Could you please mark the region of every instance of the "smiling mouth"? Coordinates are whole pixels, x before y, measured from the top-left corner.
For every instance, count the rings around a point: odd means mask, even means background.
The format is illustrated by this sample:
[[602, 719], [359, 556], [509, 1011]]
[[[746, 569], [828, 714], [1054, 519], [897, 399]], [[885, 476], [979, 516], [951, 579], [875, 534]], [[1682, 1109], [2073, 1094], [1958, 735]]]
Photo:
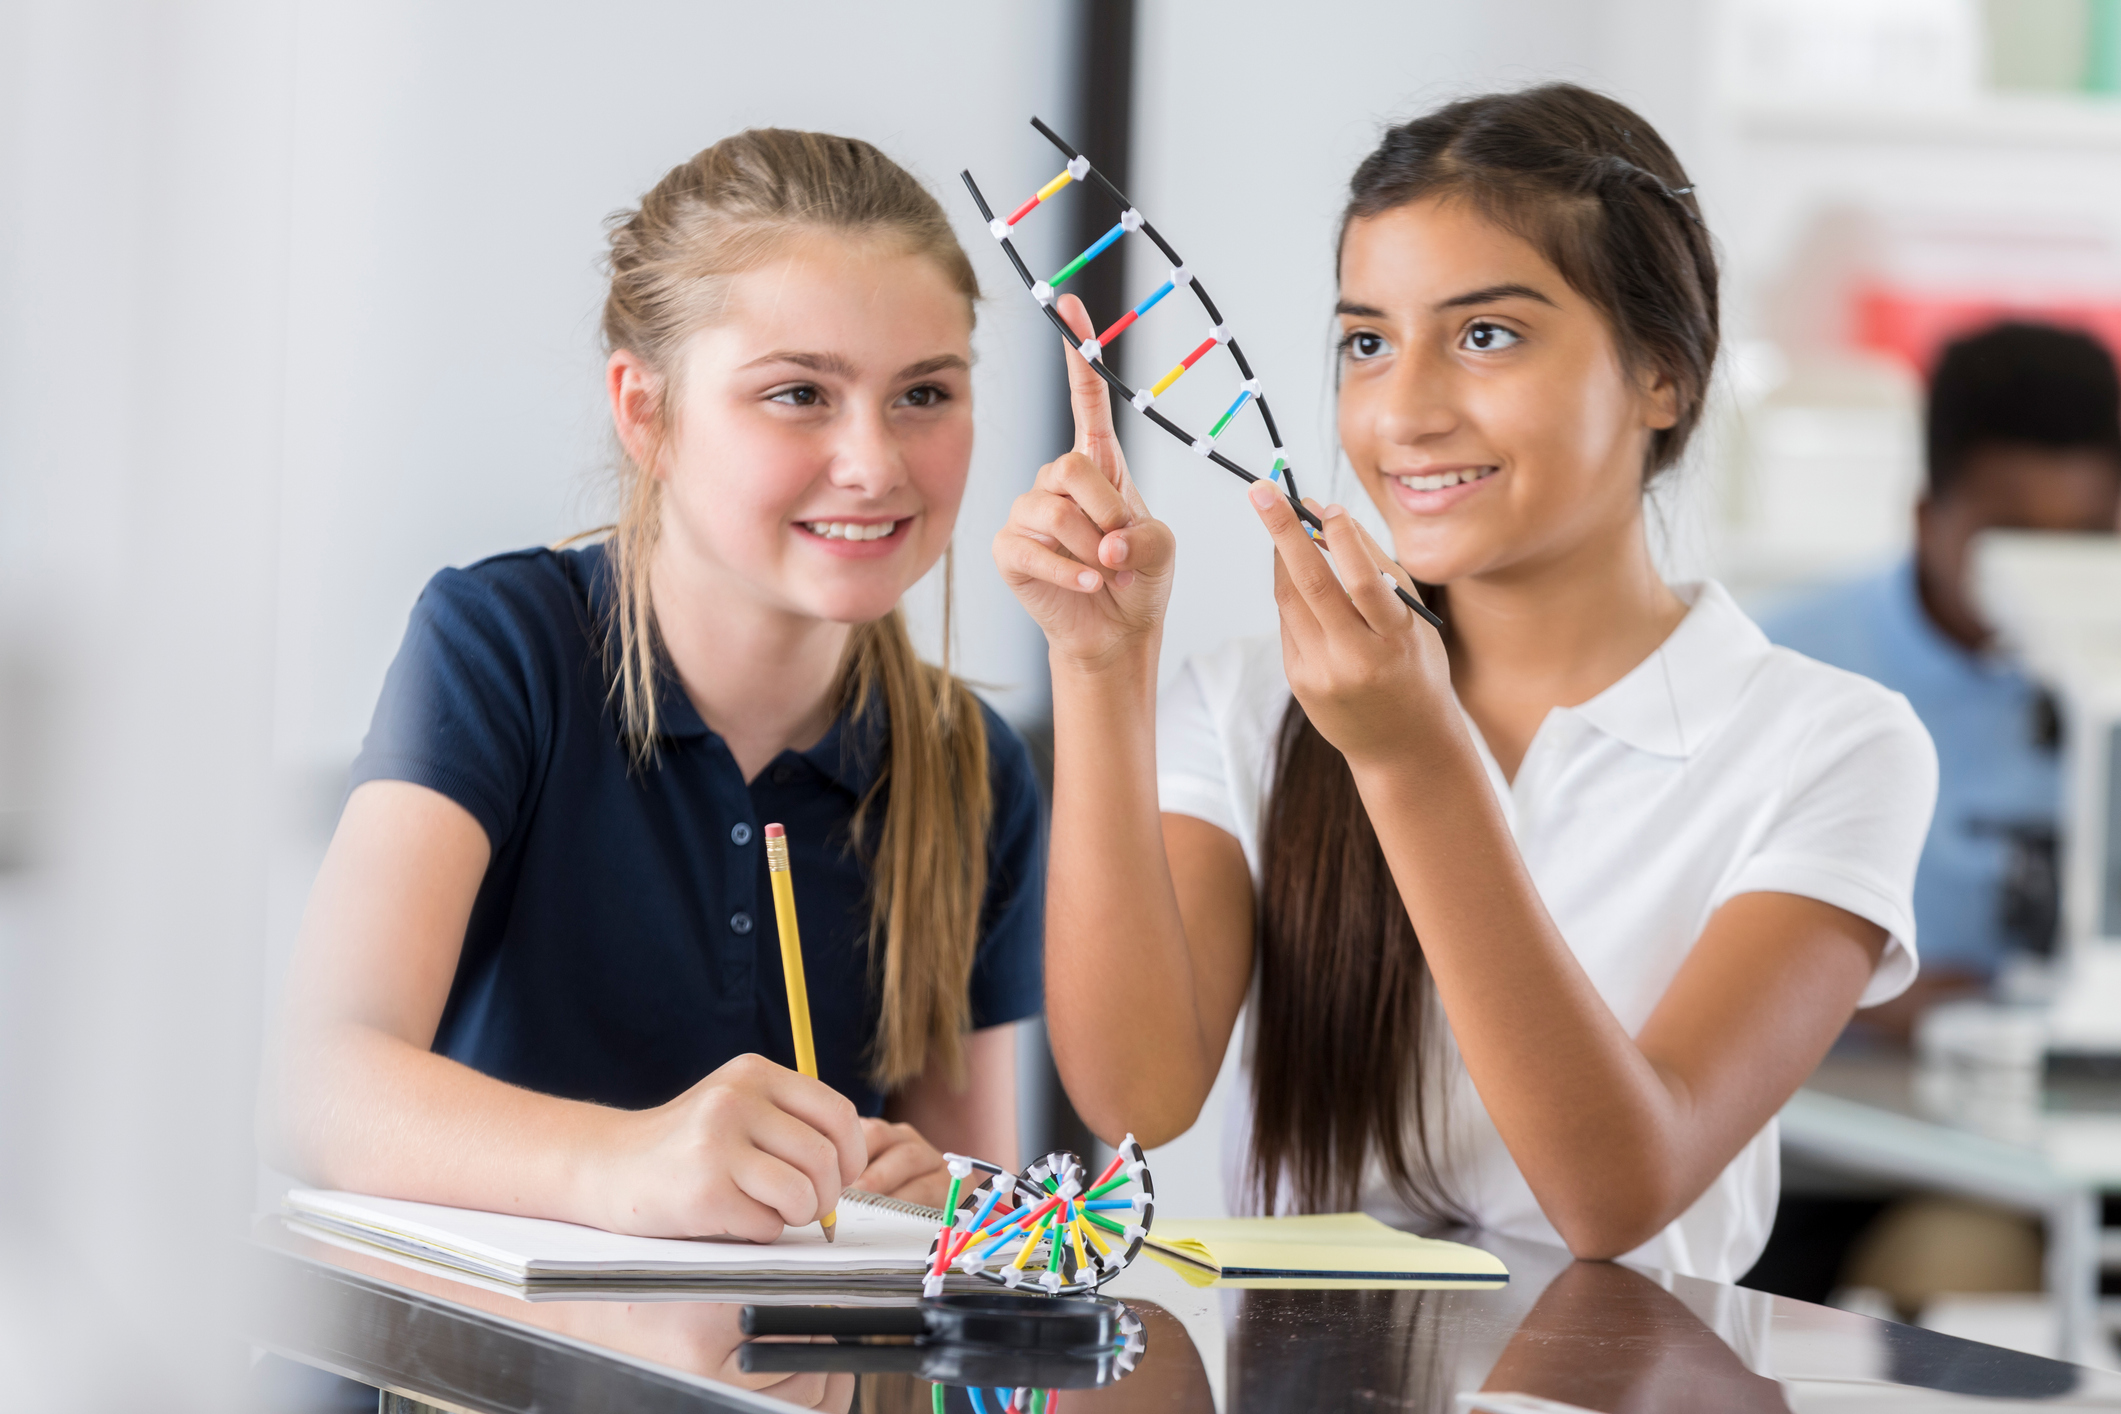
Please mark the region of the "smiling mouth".
[[1424, 475], [1401, 475], [1393, 478], [1402, 486], [1415, 491], [1433, 491], [1445, 489], [1456, 485], [1485, 479], [1500, 470], [1495, 466], [1484, 466]]
[[868, 523], [821, 521], [798, 522], [802, 529], [822, 539], [840, 539], [857, 542], [878, 540], [892, 536], [902, 526], [911, 522], [910, 518], [888, 522]]

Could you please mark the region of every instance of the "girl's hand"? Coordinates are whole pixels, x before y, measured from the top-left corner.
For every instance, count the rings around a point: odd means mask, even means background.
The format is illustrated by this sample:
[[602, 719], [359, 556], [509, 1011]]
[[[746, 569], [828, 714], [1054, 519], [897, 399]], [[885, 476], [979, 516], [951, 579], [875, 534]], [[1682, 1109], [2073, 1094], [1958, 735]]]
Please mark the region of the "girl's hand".
[[948, 1196], [949, 1176], [943, 1155], [925, 1140], [912, 1125], [865, 1117], [861, 1124], [869, 1155], [868, 1165], [850, 1186], [930, 1207], [940, 1207]]
[[1395, 596], [1395, 583], [1415, 593], [1412, 581], [1342, 507], [1309, 505], [1322, 516], [1331, 563], [1305, 532], [1302, 520], [1275, 487], [1261, 482], [1250, 488], [1249, 497], [1276, 544], [1275, 594], [1280, 614], [1286, 676], [1314, 727], [1355, 766], [1404, 752], [1410, 740], [1457, 724], [1448, 658], [1441, 637]]
[[[1114, 430], [1107, 386], [1077, 351], [1066, 350], [1076, 431], [1075, 449], [1041, 468], [1033, 489], [1017, 499], [1009, 520], [994, 542], [994, 556], [1003, 576], [1047, 636], [1051, 650], [1088, 666], [1103, 665], [1135, 644], [1154, 644], [1169, 594], [1176, 545], [1169, 529], [1150, 515], [1130, 477]], [[1095, 332], [1079, 299], [1068, 295], [1056, 307], [1071, 329], [1086, 339]]]
[[825, 1084], [751, 1053], [732, 1060], [668, 1103], [645, 1111], [615, 1113], [616, 1141], [590, 1164], [591, 1210], [601, 1213], [598, 1225], [614, 1232], [663, 1237], [735, 1237], [762, 1243], [777, 1239], [785, 1227], [805, 1227], [834, 1210], [846, 1177], [867, 1167], [867, 1150], [854, 1104]]

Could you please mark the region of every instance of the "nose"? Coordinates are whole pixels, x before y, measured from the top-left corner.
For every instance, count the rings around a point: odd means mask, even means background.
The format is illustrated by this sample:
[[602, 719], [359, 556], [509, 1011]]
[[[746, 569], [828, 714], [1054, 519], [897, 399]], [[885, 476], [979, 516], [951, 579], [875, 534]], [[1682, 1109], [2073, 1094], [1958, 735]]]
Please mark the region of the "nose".
[[907, 481], [906, 463], [898, 436], [884, 410], [863, 404], [842, 419], [833, 452], [830, 478], [834, 486], [857, 493], [867, 499], [882, 500]]
[[1378, 417], [1378, 429], [1384, 440], [1401, 445], [1415, 445], [1447, 435], [1457, 429], [1460, 419], [1452, 375], [1455, 367], [1449, 359], [1415, 341], [1415, 348], [1401, 355], [1384, 390]]

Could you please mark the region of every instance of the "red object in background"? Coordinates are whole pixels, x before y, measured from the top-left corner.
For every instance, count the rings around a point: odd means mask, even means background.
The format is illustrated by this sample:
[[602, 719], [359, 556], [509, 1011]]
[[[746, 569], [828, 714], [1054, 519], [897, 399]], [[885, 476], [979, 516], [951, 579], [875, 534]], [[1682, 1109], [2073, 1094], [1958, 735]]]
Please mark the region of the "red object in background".
[[1857, 346], [1904, 360], [1926, 381], [1943, 346], [1952, 339], [2005, 319], [2020, 319], [2084, 331], [2100, 339], [2111, 350], [2121, 350], [2121, 298], [2095, 301], [2021, 301], [1979, 296], [1919, 292], [1876, 284], [1858, 285], [1853, 293], [1853, 339]]

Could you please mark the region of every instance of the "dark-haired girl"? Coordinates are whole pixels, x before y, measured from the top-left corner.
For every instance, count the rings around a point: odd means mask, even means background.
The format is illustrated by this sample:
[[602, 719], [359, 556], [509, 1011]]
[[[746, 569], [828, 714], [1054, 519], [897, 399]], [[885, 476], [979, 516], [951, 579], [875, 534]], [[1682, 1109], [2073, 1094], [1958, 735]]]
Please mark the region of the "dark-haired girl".
[[[1646, 547], [1644, 487], [1676, 463], [1700, 418], [1718, 341], [1715, 257], [1684, 170], [1650, 126], [1616, 101], [1560, 85], [1463, 101], [1393, 130], [1355, 173], [1339, 239], [1339, 434], [1350, 463], [1390, 529], [1389, 554], [1337, 506], [1323, 506], [1323, 550], [1269, 486], [1251, 494], [1275, 547], [1281, 641], [1239, 642], [1187, 663], [1158, 700], [1157, 653], [1176, 546], [1126, 475], [1100, 380], [1072, 361], [1077, 447], [1043, 469], [996, 544], [997, 561], [1050, 638], [1057, 740], [1048, 948], [1048, 1020], [1070, 1096], [1098, 1131], [1166, 1141], [1194, 1122], [1246, 1008], [1243, 1202], [1277, 1211], [1363, 1207], [1394, 1218], [1458, 1214], [1493, 1229], [1724, 1280], [1743, 1274], [1765, 1242], [1779, 1186], [1773, 1118], [1858, 1006], [1894, 996], [1916, 970], [1909, 893], [1935, 790], [1935, 753], [1903, 698], [1771, 645], [1716, 583], [1665, 584]], [[1391, 581], [1427, 594], [1449, 625], [1439, 636], [1395, 598]]]

